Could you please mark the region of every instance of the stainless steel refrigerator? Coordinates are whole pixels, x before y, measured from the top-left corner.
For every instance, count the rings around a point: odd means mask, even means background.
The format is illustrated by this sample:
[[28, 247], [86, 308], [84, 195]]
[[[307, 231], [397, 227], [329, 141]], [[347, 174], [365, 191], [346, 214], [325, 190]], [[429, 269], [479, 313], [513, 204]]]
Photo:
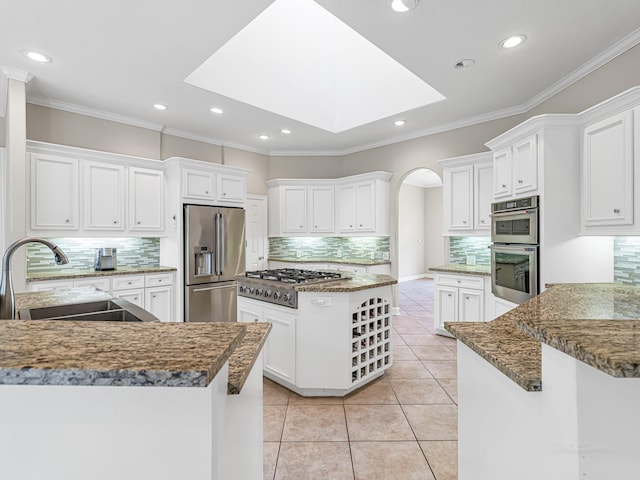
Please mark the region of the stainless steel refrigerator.
[[184, 237], [185, 255], [184, 260], [185, 282], [185, 322], [237, 322], [237, 286], [235, 276], [245, 271], [245, 209], [192, 205], [184, 205]]

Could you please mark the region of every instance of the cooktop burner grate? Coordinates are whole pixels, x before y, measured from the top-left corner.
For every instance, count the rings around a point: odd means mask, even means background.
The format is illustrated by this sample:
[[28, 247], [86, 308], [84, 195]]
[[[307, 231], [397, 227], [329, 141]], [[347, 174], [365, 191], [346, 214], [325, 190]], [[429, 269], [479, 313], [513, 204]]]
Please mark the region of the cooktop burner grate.
[[288, 268], [284, 269], [276, 269], [256, 271], [249, 271], [244, 274], [249, 278], [256, 278], [285, 283], [299, 284], [302, 283], [314, 283], [341, 279], [342, 275], [337, 272], [331, 272], [297, 269]]

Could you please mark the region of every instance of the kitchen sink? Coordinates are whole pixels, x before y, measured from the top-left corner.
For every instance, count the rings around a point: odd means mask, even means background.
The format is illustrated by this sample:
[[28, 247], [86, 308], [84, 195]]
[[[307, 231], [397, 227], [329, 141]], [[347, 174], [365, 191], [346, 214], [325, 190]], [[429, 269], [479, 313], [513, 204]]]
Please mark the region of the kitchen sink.
[[147, 311], [128, 301], [123, 299], [112, 299], [108, 300], [50, 306], [19, 309], [19, 318], [25, 320], [65, 320], [88, 321], [112, 321], [135, 322], [158, 321], [156, 317]]

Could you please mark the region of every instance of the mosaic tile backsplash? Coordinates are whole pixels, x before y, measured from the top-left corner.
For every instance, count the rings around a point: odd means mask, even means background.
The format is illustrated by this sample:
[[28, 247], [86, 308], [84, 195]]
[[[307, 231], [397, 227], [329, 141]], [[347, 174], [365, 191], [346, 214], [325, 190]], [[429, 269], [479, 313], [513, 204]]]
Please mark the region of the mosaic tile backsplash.
[[269, 258], [338, 258], [342, 259], [383, 260], [383, 253], [389, 253], [389, 237], [269, 237]]
[[491, 243], [490, 237], [450, 237], [449, 252], [449, 264], [468, 264], [467, 260], [469, 256], [475, 256], [476, 265], [483, 265], [490, 266], [491, 258], [489, 247]]
[[614, 248], [614, 282], [629, 285], [640, 286], [640, 237], [615, 237], [613, 242]]
[[59, 266], [55, 264], [54, 257], [48, 247], [38, 243], [27, 244], [27, 276], [52, 270], [77, 271], [84, 271], [94, 268], [94, 253], [96, 248], [107, 247], [117, 248], [117, 267], [151, 267], [160, 266], [160, 238], [119, 238], [49, 238], [63, 250], [69, 259], [69, 264]]

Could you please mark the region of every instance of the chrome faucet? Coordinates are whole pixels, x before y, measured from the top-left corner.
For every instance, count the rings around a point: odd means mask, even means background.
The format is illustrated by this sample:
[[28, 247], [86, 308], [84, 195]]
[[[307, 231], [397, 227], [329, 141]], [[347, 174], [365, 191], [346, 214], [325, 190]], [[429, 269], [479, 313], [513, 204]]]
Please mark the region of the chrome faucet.
[[11, 265], [11, 259], [16, 249], [22, 245], [29, 243], [41, 243], [47, 246], [54, 254], [56, 264], [61, 265], [68, 263], [68, 259], [65, 253], [56, 245], [50, 241], [42, 238], [30, 237], [26, 237], [15, 242], [10, 245], [5, 252], [2, 259], [2, 277], [0, 283], [0, 319], [15, 319], [15, 302], [12, 282]]

